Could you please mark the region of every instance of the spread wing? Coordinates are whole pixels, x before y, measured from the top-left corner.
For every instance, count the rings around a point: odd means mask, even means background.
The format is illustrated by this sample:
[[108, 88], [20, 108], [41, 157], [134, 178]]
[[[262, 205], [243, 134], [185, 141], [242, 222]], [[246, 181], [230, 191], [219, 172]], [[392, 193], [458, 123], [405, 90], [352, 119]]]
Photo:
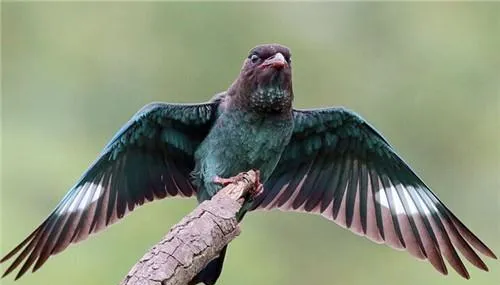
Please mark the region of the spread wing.
[[290, 142], [270, 179], [265, 183], [263, 195], [257, 196], [252, 209], [267, 209], [278, 208], [283, 210], [302, 211], [319, 214], [360, 235], [365, 236], [378, 243], [385, 243], [397, 249], [406, 249], [413, 255], [421, 259], [428, 259], [435, 268], [444, 274], [448, 274], [443, 256], [462, 277], [469, 278], [469, 274], [457, 253], [456, 248], [473, 264], [479, 268], [487, 270], [486, 266], [474, 250], [496, 259], [493, 252], [474, 235], [438, 198], [397, 154], [385, 139], [365, 121], [354, 113], [342, 108], [328, 108], [313, 110], [294, 110], [294, 131]]
[[22, 242], [0, 261], [3, 262], [16, 256], [4, 276], [24, 262], [16, 277], [20, 277], [34, 264], [33, 271], [37, 270], [51, 256], [65, 249], [69, 244], [83, 240], [90, 234], [97, 232], [120, 219], [128, 212], [133, 210], [136, 206], [157, 199], [174, 196], [191, 196], [196, 193], [190, 181], [190, 173], [194, 167], [194, 152], [209, 131], [215, 118], [218, 101], [196, 105], [176, 105], [160, 103], [152, 103], [142, 108], [128, 123], [124, 125], [105, 147], [98, 158], [64, 197], [47, 219]]

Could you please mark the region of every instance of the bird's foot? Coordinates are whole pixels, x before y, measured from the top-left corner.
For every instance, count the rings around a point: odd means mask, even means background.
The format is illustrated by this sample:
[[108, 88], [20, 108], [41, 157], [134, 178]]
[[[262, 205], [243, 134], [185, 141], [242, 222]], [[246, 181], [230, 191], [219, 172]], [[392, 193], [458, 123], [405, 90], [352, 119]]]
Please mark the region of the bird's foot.
[[[240, 173], [235, 176], [228, 178], [222, 178], [218, 176], [213, 177], [213, 182], [217, 184], [219, 184], [223, 186], [226, 186], [232, 183], [238, 182], [240, 180], [244, 178], [245, 173], [243, 172], [241, 173]], [[250, 192], [251, 196], [255, 197], [256, 196], [262, 193], [264, 188], [262, 183], [260, 181], [260, 171], [258, 170], [253, 170], [256, 172], [257, 176], [255, 186]]]
[[263, 192], [264, 188], [263, 184], [260, 181], [260, 171], [258, 170], [254, 170], [256, 173], [256, 179], [255, 186], [252, 192], [251, 190], [250, 193], [253, 197], [260, 195]]
[[233, 183], [237, 182], [243, 178], [244, 177], [244, 173], [240, 173], [235, 176], [228, 178], [222, 178], [218, 176], [216, 176], [213, 178], [213, 182], [217, 184], [219, 184], [223, 186], [226, 186]]

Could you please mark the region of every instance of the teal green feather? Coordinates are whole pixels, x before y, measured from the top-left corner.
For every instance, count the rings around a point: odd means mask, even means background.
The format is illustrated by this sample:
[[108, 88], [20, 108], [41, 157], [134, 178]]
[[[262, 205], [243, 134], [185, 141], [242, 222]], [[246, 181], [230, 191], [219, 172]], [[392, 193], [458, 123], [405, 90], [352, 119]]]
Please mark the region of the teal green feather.
[[195, 153], [196, 167], [194, 172], [195, 184], [199, 190], [197, 198], [201, 201], [207, 199], [215, 194], [222, 187], [212, 182], [214, 176], [225, 177], [231, 177], [251, 169], [260, 169], [260, 178], [262, 182], [266, 181], [273, 171], [292, 133], [293, 125], [291, 117], [279, 115], [273, 116], [265, 116], [261, 114], [239, 110], [228, 110], [218, 118], [211, 131]]
[[[442, 258], [446, 258], [456, 271], [467, 279], [469, 275], [456, 250], [460, 250], [469, 261], [481, 269], [487, 270], [486, 266], [473, 249], [494, 258], [495, 254], [455, 217], [451, 211], [435, 196], [430, 189], [399, 156], [383, 136], [357, 114], [342, 108], [328, 108], [312, 110], [293, 110], [294, 128], [290, 141], [284, 150], [274, 171], [264, 185], [265, 191], [253, 201], [251, 209], [263, 208], [267, 209], [278, 208], [285, 210], [310, 212], [319, 214], [359, 234], [364, 235], [378, 242], [383, 242], [396, 248], [405, 248], [413, 255], [419, 258], [427, 258], [437, 270], [443, 273], [448, 272]], [[450, 254], [441, 255], [442, 251]]]
[[219, 99], [205, 104], [180, 105], [153, 103], [146, 106], [137, 113], [121, 128], [104, 148], [100, 155], [64, 197], [47, 219], [29, 236], [1, 260], [2, 262], [18, 254], [14, 261], [6, 270], [5, 276], [21, 264], [23, 264], [16, 277], [20, 277], [32, 266], [35, 271], [52, 255], [64, 250], [69, 244], [85, 239], [90, 234], [97, 232], [121, 218], [137, 206], [154, 199], [159, 199], [169, 196], [193, 196], [196, 192], [191, 182], [191, 172], [194, 167], [194, 153], [210, 130], [217, 116]]
[[[251, 50], [238, 77], [227, 91], [217, 94], [209, 103], [188, 105], [157, 103], [148, 104], [130, 119], [108, 143], [98, 158], [70, 190], [51, 214], [37, 229], [0, 261], [16, 257], [4, 274], [8, 274], [22, 264], [16, 278], [20, 278], [31, 266], [35, 272], [52, 255], [117, 221], [137, 206], [149, 201], [174, 196], [197, 196], [199, 202], [210, 198], [223, 186], [214, 182], [215, 177], [230, 178], [241, 172], [253, 169], [260, 171], [260, 180], [264, 185], [263, 193], [246, 202], [237, 216], [239, 222], [248, 210], [263, 208], [310, 212], [319, 214], [359, 234], [401, 249], [405, 248], [418, 258], [427, 259], [442, 273], [447, 273], [444, 258], [465, 278], [470, 277], [458, 254], [457, 249], [473, 264], [483, 270], [488, 269], [474, 250], [494, 258], [494, 254], [450, 211], [400, 157], [382, 135], [357, 114], [343, 108], [331, 108], [308, 110], [292, 110], [293, 93], [291, 75], [291, 54], [287, 47], [276, 44], [258, 46]], [[218, 257], [214, 259], [187, 284], [191, 285], [200, 282], [211, 285], [219, 279], [226, 250], [225, 246]]]

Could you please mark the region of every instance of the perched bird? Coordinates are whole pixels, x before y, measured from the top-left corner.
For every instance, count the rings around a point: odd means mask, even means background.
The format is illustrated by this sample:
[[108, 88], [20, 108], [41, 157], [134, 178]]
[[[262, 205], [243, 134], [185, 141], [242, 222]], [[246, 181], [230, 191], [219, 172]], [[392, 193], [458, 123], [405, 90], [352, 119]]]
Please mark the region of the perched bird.
[[[419, 259], [426, 259], [441, 273], [448, 274], [444, 259], [464, 278], [469, 278], [469, 273], [458, 255], [457, 250], [476, 267], [488, 271], [487, 267], [476, 252], [495, 258], [495, 254], [468, 229], [437, 197], [399, 156], [385, 138], [359, 115], [346, 109], [337, 107], [306, 110], [293, 109], [292, 69], [290, 49], [278, 44], [267, 44], [253, 48], [244, 62], [239, 75], [227, 91], [220, 93], [207, 103], [187, 105], [163, 103], [152, 103], [144, 107], [116, 133], [99, 156], [46, 219], [23, 241], [0, 261], [14, 260], [3, 276], [20, 266], [16, 280], [32, 267], [35, 272], [53, 255], [116, 222], [137, 206], [156, 199], [177, 196], [189, 197], [195, 195], [199, 201], [209, 199], [238, 173], [252, 169], [259, 170], [263, 190], [246, 206], [246, 210], [275, 209], [316, 213], [378, 243], [384, 243], [396, 249], [405, 249]], [[225, 247], [216, 259], [210, 262], [189, 284], [214, 284], [220, 275], [226, 250]]]

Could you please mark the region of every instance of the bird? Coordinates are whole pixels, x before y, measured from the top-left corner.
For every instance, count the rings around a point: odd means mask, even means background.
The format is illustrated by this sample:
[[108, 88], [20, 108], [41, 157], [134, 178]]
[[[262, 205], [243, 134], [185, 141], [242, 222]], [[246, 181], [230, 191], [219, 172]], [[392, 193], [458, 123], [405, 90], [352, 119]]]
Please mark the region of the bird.
[[[12, 261], [2, 277], [19, 268], [15, 280], [31, 268], [34, 273], [53, 255], [118, 221], [137, 207], [151, 201], [177, 196], [184, 197], [196, 197], [199, 202], [209, 199], [240, 173], [253, 169], [259, 172], [259, 190], [257, 195], [248, 201], [239, 219], [247, 212], [276, 209], [317, 214], [359, 235], [399, 250], [405, 250], [418, 259], [427, 260], [439, 273], [448, 274], [446, 260], [459, 275], [468, 279], [470, 275], [458, 252], [479, 269], [489, 271], [479, 254], [496, 259], [495, 253], [464, 225], [396, 152], [386, 138], [357, 113], [343, 107], [329, 107], [313, 109], [297, 109], [293, 108], [292, 65], [290, 49], [280, 44], [261, 44], [250, 50], [237, 77], [226, 91], [218, 93], [206, 103], [192, 104], [177, 104], [154, 102], [143, 107], [111, 138], [100, 154], [49, 215], [29, 236], [2, 258], [0, 262]], [[221, 273], [227, 246], [188, 284], [215, 284]]]

